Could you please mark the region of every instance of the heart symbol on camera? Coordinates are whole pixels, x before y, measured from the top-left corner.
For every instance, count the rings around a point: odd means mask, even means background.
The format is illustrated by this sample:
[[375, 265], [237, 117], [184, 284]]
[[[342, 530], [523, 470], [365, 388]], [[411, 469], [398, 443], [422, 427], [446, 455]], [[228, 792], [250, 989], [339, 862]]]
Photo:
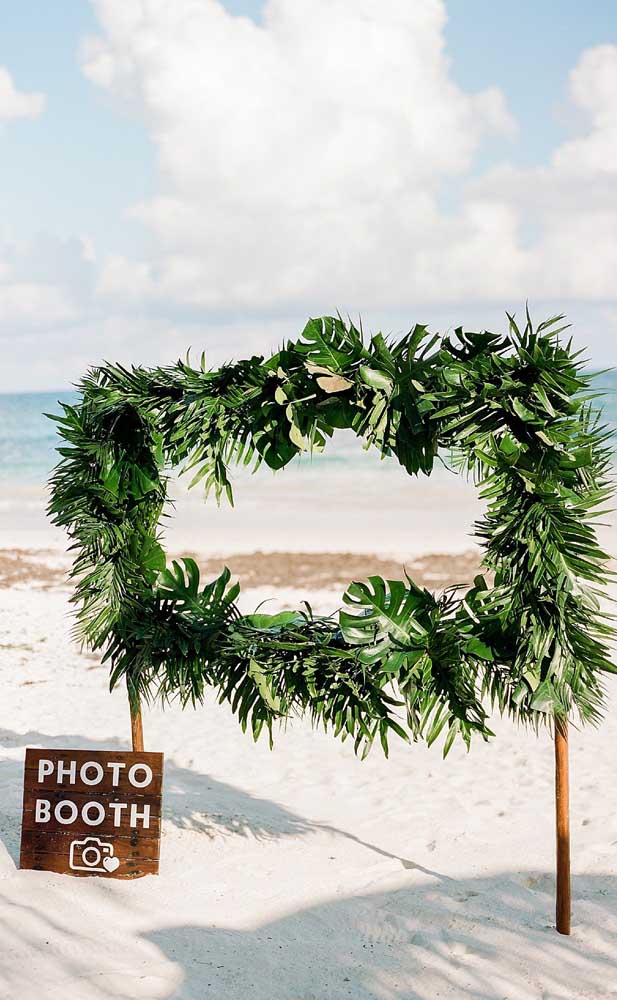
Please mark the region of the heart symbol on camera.
[[103, 859], [103, 865], [107, 872], [112, 873], [118, 868], [120, 864], [120, 860], [116, 857], [107, 857]]

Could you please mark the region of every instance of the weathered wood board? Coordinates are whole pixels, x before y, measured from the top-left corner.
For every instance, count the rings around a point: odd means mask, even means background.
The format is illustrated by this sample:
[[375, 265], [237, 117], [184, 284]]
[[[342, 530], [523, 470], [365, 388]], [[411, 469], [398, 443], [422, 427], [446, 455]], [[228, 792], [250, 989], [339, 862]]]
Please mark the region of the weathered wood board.
[[132, 878], [158, 873], [159, 866], [163, 768], [163, 754], [114, 751], [28, 749], [25, 762], [20, 867], [81, 876]]

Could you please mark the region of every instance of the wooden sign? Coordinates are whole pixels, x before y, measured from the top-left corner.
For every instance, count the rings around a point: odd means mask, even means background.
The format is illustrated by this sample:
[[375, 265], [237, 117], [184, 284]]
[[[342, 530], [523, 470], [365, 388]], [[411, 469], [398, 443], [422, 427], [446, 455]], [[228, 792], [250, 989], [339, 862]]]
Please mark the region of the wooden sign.
[[48, 750], [27, 748], [25, 765], [20, 867], [81, 876], [132, 878], [158, 873], [159, 862], [163, 764], [163, 755], [159, 753], [76, 750]]

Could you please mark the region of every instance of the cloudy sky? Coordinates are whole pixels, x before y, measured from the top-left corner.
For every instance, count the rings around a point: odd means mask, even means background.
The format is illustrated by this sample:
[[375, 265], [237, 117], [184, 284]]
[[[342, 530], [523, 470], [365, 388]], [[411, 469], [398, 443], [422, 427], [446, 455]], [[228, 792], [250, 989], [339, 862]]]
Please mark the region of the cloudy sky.
[[486, 0], [64, 0], [0, 0], [0, 391], [63, 388], [101, 358], [154, 364], [206, 347], [212, 363], [276, 345], [301, 330], [305, 317], [338, 311], [362, 317], [365, 327], [401, 334], [416, 320], [442, 331], [454, 325], [501, 327], [505, 309], [522, 311], [526, 297], [536, 318], [565, 310], [596, 364], [617, 364], [617, 20], [614, 0], [524, 0], [508, 5]]

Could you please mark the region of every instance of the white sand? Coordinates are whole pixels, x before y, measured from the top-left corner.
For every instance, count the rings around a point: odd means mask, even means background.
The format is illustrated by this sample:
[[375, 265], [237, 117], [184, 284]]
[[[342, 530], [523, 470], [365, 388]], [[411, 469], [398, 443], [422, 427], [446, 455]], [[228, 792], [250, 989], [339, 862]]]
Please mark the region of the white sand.
[[[472, 528], [484, 509], [473, 484], [438, 465], [430, 477], [408, 477], [393, 461], [383, 462], [370, 452], [363, 463], [312, 463], [309, 457], [276, 474], [262, 466], [254, 476], [241, 469], [233, 474], [235, 507], [222, 500], [220, 508], [211, 496], [205, 504], [200, 487], [188, 490], [189, 475], [169, 485], [173, 504], [162, 524], [168, 551], [196, 550], [204, 554], [246, 553], [261, 549], [281, 551], [345, 551], [377, 553], [403, 560], [426, 553], [461, 553], [476, 546]], [[49, 493], [44, 486], [4, 483], [0, 499], [0, 548], [66, 549], [65, 534], [51, 525], [45, 513]], [[611, 553], [617, 553], [617, 519], [597, 527], [600, 541]]]
[[123, 692], [108, 696], [106, 671], [69, 644], [66, 594], [2, 591], [0, 667], [2, 682], [0, 792], [0, 995], [3, 1000], [126, 1000], [133, 998], [200, 1000], [313, 1000], [465, 997], [516, 1000], [617, 996], [617, 800], [614, 771], [617, 714], [611, 714], [601, 730], [572, 734], [574, 934], [567, 940], [553, 931], [552, 747], [546, 735], [537, 740], [503, 722], [492, 745], [476, 744], [469, 755], [457, 748], [444, 763], [437, 748], [395, 745], [389, 762], [377, 750], [363, 763], [346, 747], [298, 722], [279, 734], [274, 751], [242, 734], [227, 708], [209, 703], [199, 711], [157, 710], [146, 715], [146, 745], [167, 754], [161, 875], [127, 883], [17, 870], [24, 747], [127, 748], [128, 718]]
[[[0, 593], [0, 1000], [340, 1000], [438, 1000], [548, 1000], [617, 997], [617, 791], [614, 773], [617, 715], [613, 709], [601, 729], [571, 734], [574, 924], [572, 938], [559, 937], [553, 929], [554, 896], [553, 765], [549, 736], [537, 738], [498, 720], [493, 744], [476, 743], [468, 755], [458, 746], [444, 763], [439, 747], [394, 745], [388, 762], [377, 748], [364, 763], [354, 757], [352, 748], [297, 721], [278, 734], [274, 751], [242, 734], [229, 709], [209, 702], [198, 711], [154, 710], [145, 715], [146, 746], [167, 755], [161, 875], [130, 882], [72, 877], [17, 870], [24, 747], [128, 748], [128, 712], [123, 691], [107, 694], [107, 673], [92, 656], [82, 654], [70, 643], [67, 593], [20, 588]], [[463, 522], [469, 524], [469, 509], [443, 491], [430, 497], [433, 514], [396, 503], [389, 525], [376, 514], [375, 551], [391, 552], [396, 530], [408, 522], [410, 552], [421, 547], [444, 552]], [[206, 552], [227, 549], [289, 547], [286, 539], [273, 534], [278, 509], [259, 509], [254, 519], [242, 514], [237, 531], [213, 530], [209, 540], [193, 525], [189, 544]], [[277, 526], [296, 540], [295, 549], [353, 547], [343, 516], [322, 528], [317, 547], [304, 523], [312, 508], [306, 497], [295, 529]], [[50, 544], [41, 518], [41, 534], [16, 536], [16, 506], [12, 526], [2, 535], [1, 544]], [[333, 594], [308, 594], [317, 610], [329, 610], [338, 602]], [[251, 609], [264, 593], [246, 592], [244, 604]], [[277, 593], [282, 603], [298, 595]], [[616, 705], [617, 683], [609, 684]]]
[[[203, 553], [250, 552], [261, 548], [291, 551], [334, 551], [377, 552], [402, 558], [433, 551], [458, 552], [470, 549], [473, 523], [481, 511], [474, 488], [455, 475], [438, 469], [432, 478], [410, 479], [396, 465], [381, 463], [373, 455], [369, 467], [313, 466], [309, 460], [276, 474], [263, 467], [254, 477], [240, 470], [234, 478], [235, 508], [224, 502], [218, 507], [213, 497], [204, 505], [201, 489], [187, 490], [188, 478], [172, 484], [171, 493], [175, 502], [173, 517], [162, 523], [170, 550], [196, 549]], [[8, 483], [0, 500], [0, 548], [65, 548], [64, 534], [50, 525], [45, 515], [47, 493], [42, 487]]]

